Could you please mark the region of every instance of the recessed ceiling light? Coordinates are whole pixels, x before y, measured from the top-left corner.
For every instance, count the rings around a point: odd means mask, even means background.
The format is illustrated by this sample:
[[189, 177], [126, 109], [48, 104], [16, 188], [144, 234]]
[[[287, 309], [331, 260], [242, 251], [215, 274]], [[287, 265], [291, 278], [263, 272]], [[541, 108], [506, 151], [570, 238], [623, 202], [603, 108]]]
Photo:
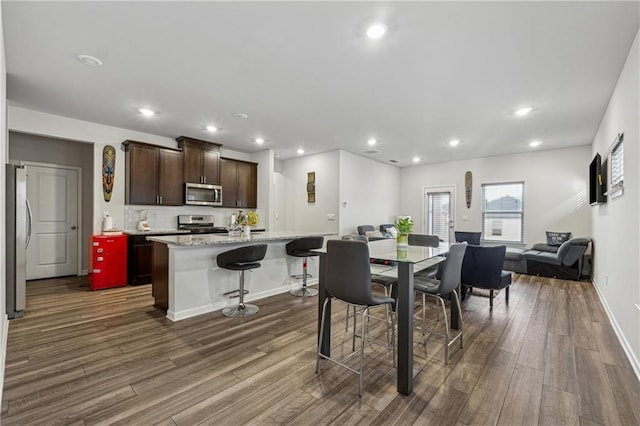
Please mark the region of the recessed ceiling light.
[[527, 115], [531, 112], [532, 112], [532, 108], [530, 107], [524, 107], [517, 109], [515, 112], [516, 115], [520, 117], [523, 117]]
[[240, 119], [248, 119], [248, 115], [244, 113], [238, 112], [237, 112], [233, 114], [233, 117]]
[[453, 139], [449, 141], [449, 145], [452, 147], [458, 146], [460, 144], [460, 140], [458, 139]]
[[208, 132], [214, 133], [221, 129], [218, 128], [218, 127], [212, 125], [209, 125], [205, 127]]
[[418, 156], [414, 157], [412, 161], [415, 163], [419, 162], [420, 161], [420, 157], [416, 157]]
[[535, 147], [533, 148], [540, 146], [542, 143], [542, 141], [538, 140], [533, 140], [535, 141], [531, 141], [529, 144], [530, 147]]
[[376, 145], [377, 141], [376, 139], [372, 138], [368, 140], [367, 143], [369, 146], [373, 146]]
[[155, 115], [156, 113], [156, 112], [150, 109], [146, 108], [139, 108], [138, 110], [140, 114], [141, 114], [147, 117], [151, 117]]
[[299, 148], [297, 151], [298, 154], [304, 154], [305, 151], [303, 150], [305, 149]]
[[265, 140], [266, 139], [260, 138], [256, 138], [255, 140], [256, 144], [260, 145], [264, 144]]
[[99, 58], [89, 55], [84, 54], [80, 54], [76, 56], [82, 63], [88, 66], [94, 67], [98, 67], [102, 65], [103, 63]]
[[367, 31], [366, 32], [367, 36], [372, 39], [379, 39], [384, 36], [387, 31], [387, 30], [386, 26], [380, 23], [375, 23], [368, 27]]

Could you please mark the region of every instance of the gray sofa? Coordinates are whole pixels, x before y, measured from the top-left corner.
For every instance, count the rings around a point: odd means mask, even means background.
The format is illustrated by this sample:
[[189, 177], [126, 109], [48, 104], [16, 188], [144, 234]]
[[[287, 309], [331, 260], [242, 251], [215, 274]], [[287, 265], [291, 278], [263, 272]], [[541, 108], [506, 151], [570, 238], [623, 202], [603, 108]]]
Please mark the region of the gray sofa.
[[565, 279], [578, 280], [583, 274], [583, 268], [584, 256], [591, 241], [589, 238], [584, 238], [580, 237], [571, 239], [558, 246], [550, 246], [546, 244], [535, 244], [533, 248], [524, 250], [515, 248], [508, 248], [505, 256], [504, 269], [520, 273]]

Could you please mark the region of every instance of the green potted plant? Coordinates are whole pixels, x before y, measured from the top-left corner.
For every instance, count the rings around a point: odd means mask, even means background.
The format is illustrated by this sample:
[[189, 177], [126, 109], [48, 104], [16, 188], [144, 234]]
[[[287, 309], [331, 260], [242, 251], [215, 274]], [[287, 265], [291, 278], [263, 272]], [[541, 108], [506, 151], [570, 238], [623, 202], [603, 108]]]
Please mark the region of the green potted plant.
[[398, 218], [396, 222], [395, 226], [397, 230], [397, 242], [398, 246], [408, 246], [408, 235], [412, 232], [413, 224], [411, 218], [408, 217], [404, 218]]

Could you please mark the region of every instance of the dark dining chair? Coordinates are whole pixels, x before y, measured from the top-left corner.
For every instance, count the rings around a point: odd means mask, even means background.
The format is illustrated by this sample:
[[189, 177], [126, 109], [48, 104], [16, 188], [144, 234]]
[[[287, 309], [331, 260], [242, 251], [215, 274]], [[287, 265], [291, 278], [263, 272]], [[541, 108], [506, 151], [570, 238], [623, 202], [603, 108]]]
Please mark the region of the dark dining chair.
[[[370, 258], [368, 245], [363, 241], [331, 240], [327, 242], [325, 289], [328, 295], [323, 304], [321, 320], [321, 326], [318, 338], [316, 373], [320, 373], [320, 359], [327, 359], [359, 375], [359, 396], [362, 396], [363, 387], [364, 351], [365, 347], [367, 318], [370, 308], [394, 304], [394, 299], [387, 297], [376, 297], [372, 295], [371, 288]], [[359, 351], [360, 359], [359, 370], [355, 370], [344, 363], [348, 359], [359, 352], [358, 351], [354, 351], [342, 359], [335, 359], [323, 354], [321, 350], [322, 337], [324, 333], [324, 328], [327, 305], [333, 299], [340, 300], [350, 305], [362, 308], [361, 336], [361, 342]], [[392, 315], [391, 333], [393, 364], [395, 368], [395, 321]]]
[[[490, 292], [490, 309], [493, 309], [493, 296], [495, 290], [505, 289], [505, 300], [508, 305], [509, 297], [509, 287], [512, 281], [511, 272], [502, 270], [506, 252], [506, 246], [502, 245], [498, 246], [483, 246], [469, 245], [465, 254], [462, 266], [461, 281], [463, 287], [488, 289]], [[463, 288], [463, 300], [464, 298], [465, 289]]]
[[466, 242], [472, 245], [480, 245], [481, 241], [481, 232], [473, 232], [459, 231], [455, 231], [455, 242]]
[[[437, 279], [430, 277], [416, 276], [414, 279], [414, 290], [423, 296], [422, 313], [422, 327], [423, 339], [426, 345], [425, 334], [425, 296], [435, 298], [441, 306], [444, 316], [445, 331], [444, 335], [445, 339], [445, 364], [449, 363], [449, 347], [456, 339], [460, 339], [460, 347], [463, 348], [462, 325], [462, 313], [460, 307], [460, 301], [456, 288], [460, 286], [462, 264], [467, 247], [467, 243], [455, 243], [450, 247], [448, 255], [444, 262], [441, 279]], [[453, 294], [452, 304], [454, 300], [458, 307], [458, 312], [459, 330], [452, 338], [447, 317], [444, 298], [450, 294]]]

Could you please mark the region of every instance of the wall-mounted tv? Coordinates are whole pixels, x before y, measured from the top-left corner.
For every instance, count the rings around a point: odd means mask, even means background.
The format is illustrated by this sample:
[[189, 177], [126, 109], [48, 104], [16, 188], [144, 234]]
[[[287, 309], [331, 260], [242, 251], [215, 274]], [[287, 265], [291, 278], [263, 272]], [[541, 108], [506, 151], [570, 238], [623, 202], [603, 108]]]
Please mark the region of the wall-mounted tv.
[[589, 201], [591, 205], [601, 204], [606, 203], [606, 197], [605, 195], [607, 183], [606, 169], [607, 167], [607, 160], [603, 165], [602, 163], [600, 154], [596, 153], [596, 154], [589, 167]]

